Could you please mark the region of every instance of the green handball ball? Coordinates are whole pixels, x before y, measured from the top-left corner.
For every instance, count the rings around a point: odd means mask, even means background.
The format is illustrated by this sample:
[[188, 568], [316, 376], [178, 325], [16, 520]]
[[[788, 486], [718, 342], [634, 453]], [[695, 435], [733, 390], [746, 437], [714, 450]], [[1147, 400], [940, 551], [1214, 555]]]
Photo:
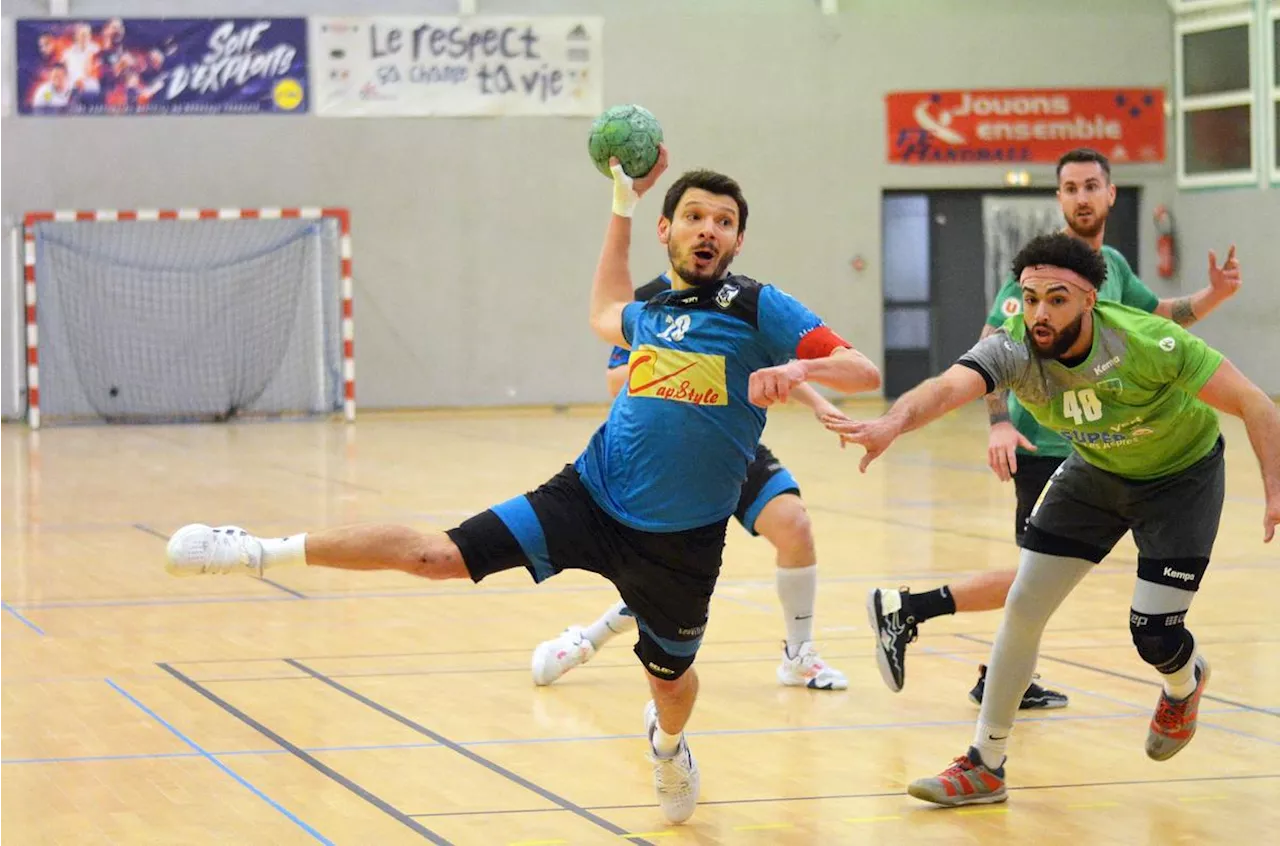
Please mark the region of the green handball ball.
[[599, 171], [612, 180], [609, 162], [611, 157], [617, 157], [625, 173], [632, 178], [641, 178], [651, 170], [657, 161], [659, 144], [663, 141], [663, 132], [660, 124], [651, 112], [637, 104], [611, 106], [592, 123], [588, 146], [590, 157]]

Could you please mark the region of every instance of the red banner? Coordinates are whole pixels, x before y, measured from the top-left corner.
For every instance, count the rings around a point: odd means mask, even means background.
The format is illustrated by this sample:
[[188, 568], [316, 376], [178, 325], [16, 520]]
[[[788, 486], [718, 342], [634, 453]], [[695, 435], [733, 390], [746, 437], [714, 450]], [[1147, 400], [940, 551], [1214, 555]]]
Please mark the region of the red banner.
[[1055, 163], [1063, 153], [1082, 146], [1097, 150], [1117, 163], [1147, 163], [1164, 161], [1165, 149], [1164, 91], [1156, 88], [1111, 88], [1103, 89], [1023, 89], [898, 92], [886, 94], [888, 161], [897, 164]]

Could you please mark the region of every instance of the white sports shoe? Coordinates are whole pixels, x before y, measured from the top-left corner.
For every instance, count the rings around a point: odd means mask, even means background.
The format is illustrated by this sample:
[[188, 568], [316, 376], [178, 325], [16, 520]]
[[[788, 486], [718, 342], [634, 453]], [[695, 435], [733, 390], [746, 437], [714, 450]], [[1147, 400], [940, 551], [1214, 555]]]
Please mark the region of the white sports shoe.
[[173, 534], [168, 543], [166, 569], [171, 575], [184, 576], [239, 573], [262, 576], [262, 549], [260, 541], [239, 527], [229, 526], [214, 528], [201, 524], [192, 524], [183, 527]]
[[697, 764], [688, 747], [687, 739], [682, 735], [679, 746], [671, 758], [660, 758], [653, 747], [652, 739], [657, 725], [657, 712], [655, 703], [650, 700], [645, 710], [646, 733], [649, 740], [649, 758], [654, 764], [654, 783], [660, 808], [670, 824], [680, 824], [689, 819], [695, 811], [700, 791], [700, 776]]
[[551, 684], [570, 670], [590, 660], [595, 653], [595, 647], [583, 634], [583, 628], [579, 626], [571, 626], [555, 638], [541, 643], [535, 648], [532, 658], [532, 672], [535, 685], [542, 686]]
[[812, 642], [806, 641], [794, 658], [788, 656], [785, 644], [781, 663], [777, 669], [777, 676], [780, 683], [786, 686], [802, 686], [817, 690], [844, 690], [848, 688], [848, 680], [842, 672], [826, 664], [818, 655]]

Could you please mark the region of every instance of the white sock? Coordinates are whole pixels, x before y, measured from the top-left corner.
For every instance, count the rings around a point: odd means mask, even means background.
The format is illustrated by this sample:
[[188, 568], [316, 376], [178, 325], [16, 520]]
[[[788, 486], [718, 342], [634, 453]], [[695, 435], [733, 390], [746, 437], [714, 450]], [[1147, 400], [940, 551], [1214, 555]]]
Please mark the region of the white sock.
[[979, 721], [977, 725], [973, 746], [977, 748], [983, 764], [992, 769], [998, 769], [1005, 762], [1008, 739], [1013, 727], [995, 727]]
[[802, 644], [813, 639], [813, 617], [817, 585], [817, 564], [799, 568], [776, 568], [776, 588], [783, 612], [786, 631], [786, 646], [788, 657], [795, 657]]
[[592, 644], [596, 649], [600, 649], [603, 645], [616, 636], [636, 629], [637, 625], [635, 618], [625, 613], [626, 607], [625, 602], [619, 601], [608, 609], [602, 616], [584, 629], [583, 634]]
[[1195, 673], [1195, 653], [1193, 652], [1190, 660], [1179, 670], [1169, 674], [1162, 674], [1162, 678], [1164, 690], [1169, 697], [1176, 700], [1186, 699], [1195, 691], [1197, 684]]
[[679, 746], [683, 732], [672, 735], [665, 733], [660, 724], [655, 726], [652, 743], [656, 755], [661, 758], [669, 758], [674, 756]]
[[282, 538], [259, 538], [262, 548], [262, 565], [264, 570], [275, 567], [296, 566], [306, 566], [306, 551], [305, 546], [306, 532]]

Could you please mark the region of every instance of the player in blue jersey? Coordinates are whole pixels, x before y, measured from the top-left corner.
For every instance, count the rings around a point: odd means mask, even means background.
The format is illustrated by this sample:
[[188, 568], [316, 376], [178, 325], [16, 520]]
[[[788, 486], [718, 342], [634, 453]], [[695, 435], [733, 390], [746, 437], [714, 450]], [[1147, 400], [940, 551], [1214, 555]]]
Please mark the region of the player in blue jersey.
[[[819, 690], [845, 690], [848, 686], [847, 676], [821, 659], [813, 642], [814, 613], [817, 585], [816, 551], [811, 524], [795, 478], [763, 443], [759, 445], [748, 469], [733, 516], [750, 535], [765, 537], [776, 549], [776, 588], [783, 614], [785, 629], [782, 657], [775, 674], [780, 684]], [[532, 655], [532, 672], [535, 685], [549, 685], [572, 669], [588, 662], [605, 643], [636, 630], [636, 621], [624, 601], [618, 601], [588, 626], [571, 625], [555, 638], [539, 643]], [[628, 382], [630, 350], [615, 346], [608, 360], [606, 377], [611, 396], [616, 396]], [[804, 384], [793, 387], [792, 398], [811, 408], [818, 417], [841, 413], [814, 389]], [[636, 290], [635, 299], [643, 302], [671, 289], [671, 278], [665, 273]]]
[[633, 210], [666, 168], [666, 148], [646, 177], [634, 181], [614, 166], [614, 202], [591, 292], [590, 323], [600, 338], [631, 349], [628, 384], [578, 460], [536, 490], [501, 503], [445, 533], [426, 534], [398, 525], [355, 525], [280, 538], [258, 538], [237, 527], [184, 526], [170, 538], [167, 570], [178, 575], [261, 572], [277, 566], [320, 566], [354, 570], [397, 570], [431, 579], [469, 578], [477, 582], [494, 572], [523, 567], [539, 582], [566, 568], [591, 570], [611, 580], [638, 621], [637, 655], [646, 670], [652, 698], [644, 712], [658, 802], [669, 822], [683, 822], [694, 812], [701, 783], [683, 731], [699, 689], [693, 662], [706, 627], [709, 603], [720, 568], [727, 521], [734, 511], [770, 405], [788, 400], [795, 386], [811, 380], [845, 393], [878, 388], [879, 371], [802, 304], [776, 288], [727, 272], [743, 244], [748, 206], [736, 181], [708, 170], [686, 173], [667, 191], [657, 229], [671, 261], [672, 290], [636, 303], [628, 265]]

